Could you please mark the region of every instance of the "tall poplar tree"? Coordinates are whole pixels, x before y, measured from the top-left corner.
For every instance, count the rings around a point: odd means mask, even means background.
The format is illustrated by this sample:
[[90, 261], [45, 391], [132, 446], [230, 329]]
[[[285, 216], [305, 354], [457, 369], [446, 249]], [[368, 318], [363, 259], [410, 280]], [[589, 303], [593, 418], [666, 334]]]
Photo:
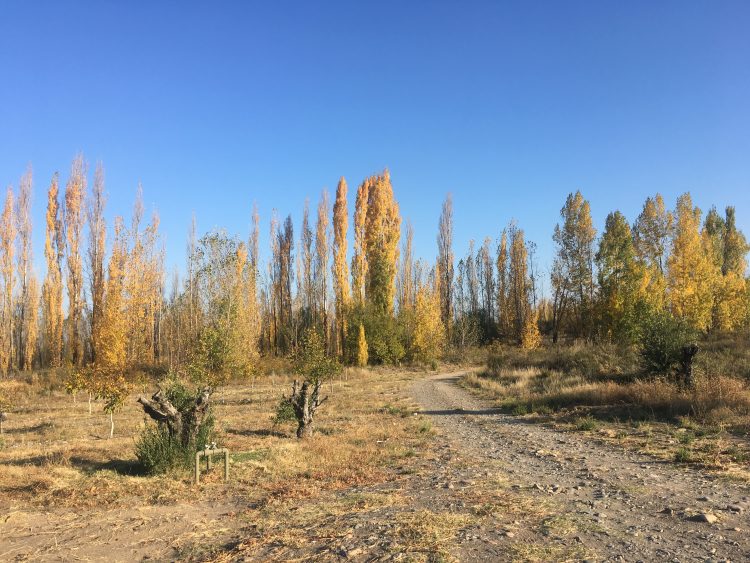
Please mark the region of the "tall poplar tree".
[[366, 298], [376, 311], [387, 316], [393, 316], [395, 292], [395, 283], [398, 261], [401, 217], [394, 196], [389, 173], [387, 169], [383, 174], [372, 178], [369, 193], [366, 220], [365, 244], [367, 268], [366, 285]]
[[15, 281], [14, 270], [14, 249], [16, 237], [16, 226], [14, 216], [14, 196], [12, 187], [8, 185], [5, 202], [0, 220], [0, 274], [2, 278], [2, 296], [0, 304], [0, 370], [5, 376], [14, 366], [14, 307], [13, 298]]
[[668, 259], [668, 273], [667, 277], [671, 307], [676, 316], [685, 320], [696, 329], [706, 330], [710, 327], [712, 318], [714, 273], [712, 269], [711, 259], [705, 249], [700, 232], [701, 211], [693, 206], [690, 194], [686, 193], [678, 198], [675, 219], [674, 235], [672, 241], [671, 253]]
[[329, 198], [327, 190], [323, 190], [320, 197], [317, 213], [315, 244], [314, 279], [313, 289], [315, 297], [315, 322], [322, 327], [326, 349], [329, 347], [328, 291], [329, 235], [329, 217], [330, 209]]
[[608, 214], [596, 257], [598, 269], [600, 328], [607, 337], [617, 339], [628, 339], [634, 337], [639, 319], [644, 311], [643, 306], [646, 301], [643, 297], [644, 285], [644, 266], [638, 262], [630, 226], [621, 212], [616, 212]]
[[562, 224], [556, 225], [553, 238], [557, 246], [552, 273], [552, 280], [555, 310], [554, 315], [553, 340], [556, 340], [562, 320], [569, 311], [573, 315], [571, 328], [576, 335], [590, 336], [592, 330], [591, 315], [594, 298], [594, 281], [593, 274], [594, 252], [593, 245], [596, 234], [591, 217], [589, 203], [578, 190], [575, 194], [569, 194], [561, 211]]
[[36, 343], [38, 298], [38, 292], [33, 272], [32, 237], [31, 205], [32, 191], [32, 171], [30, 166], [20, 182], [17, 204], [16, 217], [18, 237], [17, 262], [19, 292], [17, 310], [16, 344], [17, 350], [17, 365], [19, 369], [31, 370]]
[[437, 240], [438, 250], [437, 267], [439, 275], [438, 288], [442, 321], [450, 339], [450, 332], [453, 319], [453, 296], [454, 274], [453, 233], [453, 206], [452, 197], [450, 192], [443, 203], [439, 222]]
[[365, 299], [365, 286], [368, 269], [366, 250], [366, 241], [367, 217], [369, 202], [369, 195], [372, 185], [372, 178], [367, 178], [358, 188], [355, 201], [354, 224], [354, 249], [352, 261], [352, 290], [355, 303], [359, 305], [363, 304]]
[[86, 166], [82, 155], [78, 155], [73, 161], [70, 177], [66, 186], [65, 195], [65, 209], [64, 213], [65, 225], [68, 307], [67, 338], [69, 358], [75, 366], [79, 366], [83, 361], [83, 307], [84, 303], [83, 282], [83, 272], [81, 252], [81, 246], [84, 222], [84, 213], [83, 204], [86, 191]]
[[338, 183], [333, 211], [333, 251], [334, 255], [332, 267], [335, 302], [335, 309], [337, 332], [337, 350], [340, 356], [346, 355], [344, 349], [348, 327], [346, 319], [351, 297], [350, 293], [349, 276], [347, 261], [347, 239], [348, 219], [347, 196], [347, 185], [343, 175]]
[[55, 173], [49, 186], [47, 202], [45, 241], [44, 252], [46, 264], [46, 274], [42, 289], [43, 338], [44, 344], [43, 365], [55, 368], [60, 367], [62, 359], [63, 322], [62, 299], [62, 262], [64, 250], [63, 234], [60, 214], [58, 173]]
[[96, 168], [92, 190], [89, 197], [87, 211], [89, 241], [87, 257], [88, 261], [89, 283], [89, 290], [91, 298], [91, 350], [92, 360], [96, 362], [96, 356], [101, 328], [106, 281], [105, 277], [106, 227], [104, 212], [106, 202], [104, 172], [103, 164], [99, 163]]

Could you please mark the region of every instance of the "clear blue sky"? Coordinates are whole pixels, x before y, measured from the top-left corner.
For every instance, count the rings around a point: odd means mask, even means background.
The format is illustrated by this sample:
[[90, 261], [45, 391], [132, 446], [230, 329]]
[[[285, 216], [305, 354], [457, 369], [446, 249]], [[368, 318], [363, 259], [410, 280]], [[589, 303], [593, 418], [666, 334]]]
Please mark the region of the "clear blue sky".
[[464, 254], [469, 238], [495, 237], [513, 217], [538, 246], [545, 267], [552, 252], [551, 234], [567, 192], [580, 189], [589, 200], [599, 230], [608, 211], [620, 208], [632, 221], [646, 196], [661, 191], [671, 206], [679, 193], [690, 189], [700, 207], [736, 205], [741, 228], [750, 233], [750, 1], [668, 2], [193, 2], [4, 2], [0, 22], [0, 185], [16, 184], [29, 161], [35, 169], [36, 262], [41, 271], [44, 194], [53, 171], [60, 170], [65, 181], [72, 157], [81, 150], [92, 165], [100, 159], [106, 166], [110, 216], [129, 212], [138, 180], [143, 183], [146, 205], [160, 212], [170, 266], [183, 262], [186, 231], [195, 210], [201, 232], [220, 225], [245, 237], [253, 200], [259, 203], [265, 237], [272, 207], [294, 215], [297, 228], [305, 196], [314, 204], [323, 186], [333, 190], [339, 175], [348, 178], [351, 193], [365, 176], [389, 166], [403, 216], [414, 222], [417, 254], [433, 260], [440, 203], [447, 192], [454, 193], [456, 255]]

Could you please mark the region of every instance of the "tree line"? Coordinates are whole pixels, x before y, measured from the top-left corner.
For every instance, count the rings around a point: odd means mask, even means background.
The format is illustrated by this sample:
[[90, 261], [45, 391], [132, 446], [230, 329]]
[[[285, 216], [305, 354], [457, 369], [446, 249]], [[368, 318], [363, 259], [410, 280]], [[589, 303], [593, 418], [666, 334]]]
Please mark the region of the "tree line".
[[257, 208], [252, 209], [250, 234], [244, 239], [219, 230], [198, 236], [195, 217], [188, 237], [185, 273], [168, 277], [164, 270], [164, 249], [156, 212], [146, 223], [140, 186], [130, 219], [117, 216], [109, 229], [105, 219], [106, 197], [104, 169], [98, 164], [89, 187], [88, 168], [82, 156], [77, 156], [63, 189], [55, 173], [47, 191], [44, 256], [46, 271], [40, 285], [33, 272], [31, 216], [32, 170], [22, 176], [17, 192], [9, 186], [0, 220], [0, 369], [3, 373], [40, 368], [69, 368], [71, 390], [84, 389], [114, 405], [123, 397], [127, 372], [161, 367], [211, 384], [255, 372], [259, 357], [292, 355], [308, 328], [320, 333], [326, 352], [349, 364], [433, 362], [447, 351], [458, 351], [499, 340], [535, 348], [546, 334], [550, 339], [579, 338], [634, 342], [646, 318], [666, 312], [699, 331], [738, 331], [749, 324], [750, 285], [746, 277], [748, 243], [737, 227], [733, 206], [721, 214], [713, 207], [704, 217], [685, 193], [670, 212], [659, 194], [648, 198], [632, 226], [620, 211], [610, 213], [598, 238], [588, 202], [580, 192], [568, 195], [553, 233], [556, 250], [549, 277], [549, 296], [538, 289], [544, 281], [535, 254], [537, 249], [515, 222], [478, 244], [472, 241], [465, 255], [455, 256], [453, 241], [453, 205], [450, 195], [445, 199], [438, 223], [436, 261], [415, 260], [412, 224], [403, 224], [388, 170], [365, 179], [356, 190], [351, 228], [354, 247], [349, 253], [348, 185], [341, 177], [332, 202], [324, 189], [314, 209], [306, 200], [298, 234], [290, 217], [271, 216], [269, 259], [260, 260], [260, 220]]

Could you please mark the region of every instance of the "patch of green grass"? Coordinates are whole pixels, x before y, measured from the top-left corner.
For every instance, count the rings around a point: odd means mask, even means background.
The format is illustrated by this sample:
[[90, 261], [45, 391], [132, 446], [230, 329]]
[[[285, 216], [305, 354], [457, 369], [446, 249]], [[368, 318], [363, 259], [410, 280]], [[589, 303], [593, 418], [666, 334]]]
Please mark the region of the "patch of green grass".
[[431, 432], [432, 430], [432, 424], [430, 420], [426, 419], [421, 421], [420, 422], [417, 427], [418, 432], [421, 434], [426, 434]]
[[411, 414], [408, 408], [401, 406], [396, 406], [388, 403], [379, 409], [381, 413], [390, 415], [395, 416], [407, 417]]
[[596, 430], [599, 426], [597, 421], [591, 416], [587, 416], [585, 417], [579, 417], [575, 422], [575, 428], [580, 431], [586, 431], [588, 432]]
[[263, 460], [267, 458], [269, 454], [269, 449], [260, 449], [244, 452], [231, 453], [230, 457], [235, 463], [239, 463], [249, 461], [259, 461]]
[[746, 462], [750, 460], [750, 454], [736, 446], [733, 446], [728, 449], [727, 453], [734, 462], [738, 463], [742, 463]]
[[524, 403], [516, 403], [511, 409], [511, 413], [516, 416], [521, 416], [525, 415], [529, 413], [528, 405]]
[[675, 453], [674, 458], [675, 461], [681, 463], [690, 463], [693, 459], [692, 452], [687, 448], [683, 447], [678, 449]]
[[531, 404], [531, 411], [537, 414], [544, 415], [549, 415], [553, 414], [554, 410], [550, 406], [546, 404]]
[[682, 433], [678, 433], [678, 439], [679, 443], [687, 445], [691, 444], [695, 439], [695, 435], [690, 432], [686, 432]]

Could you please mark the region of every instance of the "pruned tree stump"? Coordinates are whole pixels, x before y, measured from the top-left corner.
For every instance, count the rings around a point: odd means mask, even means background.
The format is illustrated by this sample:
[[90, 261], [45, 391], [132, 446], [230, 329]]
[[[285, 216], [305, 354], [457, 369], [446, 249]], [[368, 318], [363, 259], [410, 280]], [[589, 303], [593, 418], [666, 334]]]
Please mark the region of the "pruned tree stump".
[[297, 380], [294, 380], [292, 388], [292, 394], [289, 400], [294, 410], [296, 418], [298, 422], [297, 437], [302, 438], [312, 437], [314, 430], [314, 416], [316, 411], [327, 399], [327, 397], [320, 399], [320, 392], [322, 385], [321, 380], [311, 381], [304, 381], [301, 386]]
[[195, 442], [198, 430], [208, 413], [212, 389], [206, 386], [200, 393], [191, 406], [183, 412], [177, 409], [160, 389], [149, 399], [139, 396], [138, 401], [142, 406], [146, 414], [158, 423], [166, 427], [171, 438], [179, 442], [182, 446], [186, 447], [190, 444]]
[[680, 363], [680, 370], [679, 372], [686, 387], [692, 387], [694, 384], [694, 363], [695, 357], [700, 350], [699, 346], [694, 343], [682, 348]]

